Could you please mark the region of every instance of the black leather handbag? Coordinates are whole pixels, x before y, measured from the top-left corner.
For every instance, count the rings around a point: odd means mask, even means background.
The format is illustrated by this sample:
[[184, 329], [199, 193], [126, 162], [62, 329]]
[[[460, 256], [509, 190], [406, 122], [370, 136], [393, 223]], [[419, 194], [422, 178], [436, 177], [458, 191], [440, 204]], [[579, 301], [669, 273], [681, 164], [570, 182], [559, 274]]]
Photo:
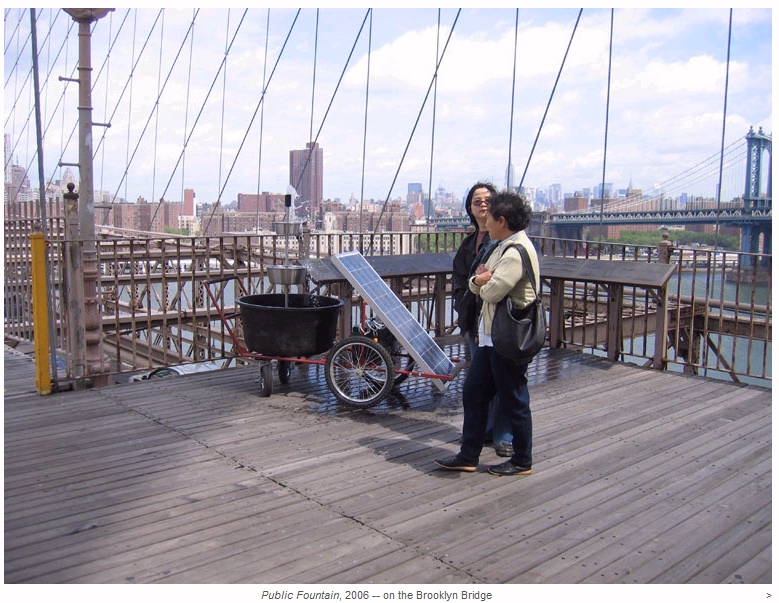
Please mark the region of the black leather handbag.
[[491, 335], [494, 348], [501, 356], [519, 365], [528, 364], [543, 346], [546, 338], [546, 312], [541, 297], [536, 289], [535, 276], [527, 251], [523, 246], [519, 245], [518, 250], [522, 258], [523, 264], [528, 272], [534, 293], [535, 299], [522, 309], [516, 308], [508, 295], [497, 304], [492, 323]]

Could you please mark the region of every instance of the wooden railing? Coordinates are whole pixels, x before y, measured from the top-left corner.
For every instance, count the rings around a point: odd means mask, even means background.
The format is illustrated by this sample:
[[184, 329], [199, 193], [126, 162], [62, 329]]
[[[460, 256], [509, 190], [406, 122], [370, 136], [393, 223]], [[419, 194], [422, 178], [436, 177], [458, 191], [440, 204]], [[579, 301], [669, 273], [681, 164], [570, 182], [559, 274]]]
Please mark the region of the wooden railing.
[[[642, 247], [542, 238], [533, 239], [543, 258], [544, 294], [550, 309], [550, 344], [663, 367], [771, 385], [771, 257], [700, 249], [681, 251], [669, 245]], [[272, 292], [274, 288], [265, 277], [266, 265], [305, 261], [297, 251], [290, 255], [281, 235], [241, 235], [205, 238], [150, 235], [144, 238], [116, 238], [97, 241], [103, 348], [111, 362], [112, 377], [160, 366], [203, 361], [244, 362], [234, 357], [231, 342], [203, 288], [206, 280], [237, 275], [252, 292]], [[367, 257], [435, 253], [449, 260], [465, 233], [387, 233], [380, 235], [331, 234], [306, 240], [302, 246], [309, 261], [350, 249], [361, 249]], [[5, 336], [8, 343], [34, 338], [29, 281], [29, 234], [33, 228], [33, 220], [5, 220]], [[422, 326], [436, 337], [456, 336], [456, 315], [451, 307], [451, 274], [437, 266], [432, 272], [395, 275], [388, 280]], [[67, 330], [62, 311], [64, 298], [63, 255], [67, 242], [58, 234], [49, 239], [50, 285], [55, 317], [53, 337], [60, 354], [59, 368], [53, 368], [55, 385], [66, 388], [72, 379], [67, 367]], [[664, 293], [651, 283], [622, 278], [606, 282], [603, 275], [604, 266], [654, 266], [665, 263], [677, 268], [664, 284]], [[601, 274], [577, 275], [549, 271], [561, 261], [597, 261]], [[345, 292], [309, 280], [304, 289], [345, 296]], [[237, 291], [228, 289], [223, 292], [225, 305], [233, 305]], [[343, 327], [357, 315], [346, 313]], [[662, 316], [666, 326], [657, 329]]]

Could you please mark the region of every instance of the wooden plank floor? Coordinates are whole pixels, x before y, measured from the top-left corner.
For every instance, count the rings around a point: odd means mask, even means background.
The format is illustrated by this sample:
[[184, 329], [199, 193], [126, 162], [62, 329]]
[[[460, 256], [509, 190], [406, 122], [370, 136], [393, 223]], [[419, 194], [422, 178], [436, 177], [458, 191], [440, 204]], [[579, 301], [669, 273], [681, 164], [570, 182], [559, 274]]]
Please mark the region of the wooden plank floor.
[[[771, 391], [683, 375], [657, 372], [558, 350], [542, 352], [530, 370], [534, 431], [534, 474], [528, 477], [499, 478], [481, 469], [473, 475], [434, 470], [433, 459], [458, 450], [462, 375], [440, 394], [429, 380], [411, 378], [382, 406], [366, 411], [342, 409], [332, 400], [319, 365], [295, 366], [289, 386], [276, 385], [271, 398], [257, 397], [256, 369], [248, 367], [40, 397], [35, 394], [33, 366], [26, 356], [5, 349], [5, 583], [415, 583], [420, 584], [575, 583], [771, 583]], [[500, 460], [491, 449], [484, 449], [483, 465]]]

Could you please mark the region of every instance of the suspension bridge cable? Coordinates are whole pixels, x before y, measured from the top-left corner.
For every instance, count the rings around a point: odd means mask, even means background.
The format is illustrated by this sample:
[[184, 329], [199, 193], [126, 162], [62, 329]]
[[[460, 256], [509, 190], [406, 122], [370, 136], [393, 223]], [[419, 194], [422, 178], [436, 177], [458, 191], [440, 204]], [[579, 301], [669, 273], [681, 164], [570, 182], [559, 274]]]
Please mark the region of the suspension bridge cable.
[[[259, 232], [260, 195], [261, 191], [262, 148], [264, 125], [264, 113], [265, 103], [263, 102], [261, 107], [260, 114], [259, 142], [258, 155], [257, 199], [255, 206], [256, 219], [255, 228]], [[269, 37], [270, 7], [267, 10], [263, 70], [263, 89], [265, 89], [267, 82], [267, 61]]]
[[[221, 187], [222, 183], [222, 168], [223, 152], [224, 130], [224, 123], [226, 99], [227, 64], [229, 52], [228, 44], [229, 38], [230, 9], [228, 7], [226, 28], [225, 47], [224, 72], [223, 72], [221, 113], [220, 130], [220, 144], [219, 151], [218, 174], [218, 186]], [[219, 198], [217, 198], [217, 205], [219, 201]]]
[[[127, 143], [129, 151], [129, 128], [132, 121], [131, 117], [132, 103], [132, 85], [136, 71], [158, 22], [162, 14], [162, 9], [158, 12], [154, 22], [138, 54], [137, 58], [135, 58], [135, 45], [137, 30], [137, 7], [135, 10], [133, 30], [133, 43], [132, 50], [134, 63], [126, 80], [123, 88], [117, 99], [112, 113], [108, 120], [109, 123], [112, 122], [119, 108], [125, 93], [130, 87], [130, 96], [128, 116], [128, 139]], [[99, 141], [98, 146], [103, 143], [104, 137]], [[126, 161], [130, 159], [126, 157]]]
[[[37, 151], [29, 161], [21, 179], [26, 179], [29, 173], [36, 156]], [[32, 110], [28, 115], [23, 125], [22, 132], [28, 132], [29, 137], [29, 122], [32, 116]], [[54, 111], [46, 126], [43, 131], [44, 140], [55, 115], [57, 107], [55, 107]], [[67, 143], [69, 144], [78, 125], [78, 121], [76, 119]], [[14, 144], [10, 155], [12, 156], [21, 140], [21, 134]], [[17, 188], [11, 201], [12, 203], [16, 201], [21, 190], [20, 188]], [[64, 99], [67, 87], [65, 88], [57, 105]], [[71, 74], [71, 78], [75, 74], [77, 67], [74, 67]], [[61, 162], [63, 157], [61, 154], [59, 161]], [[63, 106], [63, 114], [64, 112], [64, 104]], [[63, 125], [64, 123], [64, 115], [63, 117]]]
[[[19, 17], [16, 22], [14, 29], [8, 37], [7, 40], [8, 40], [5, 46], [4, 53], [7, 53], [13, 40], [18, 34], [19, 29], [24, 19], [25, 14], [24, 10], [19, 10]], [[5, 18], [6, 20], [9, 13], [10, 15], [10, 9], [6, 13]]]
[[[157, 103], [165, 88], [187, 40], [190, 36], [194, 38], [194, 27], [196, 19], [200, 9], [198, 9], [194, 15], [169, 71], [162, 88], [158, 96]], [[226, 51], [223, 59], [201, 108], [201, 113], [218, 78], [222, 66], [226, 64], [227, 57], [240, 29], [248, 9], [246, 9], [243, 14], [233, 37]], [[178, 161], [160, 197], [161, 200], [165, 197], [174, 177], [178, 165]], [[151, 218], [152, 223], [156, 218], [157, 214], [163, 205], [160, 201], [156, 206]], [[179, 160], [183, 159], [189, 140], [189, 136], [184, 144]], [[221, 177], [221, 142], [220, 144], [220, 179]], [[143, 135], [143, 131], [138, 143], [139, 144]], [[228, 30], [229, 28], [229, 18], [228, 20]], [[192, 131], [197, 124], [197, 120]], [[199, 112], [198, 119], [201, 116]], [[182, 179], [183, 177], [183, 168], [182, 170]], [[191, 48], [192, 42], [189, 43]], [[146, 124], [148, 127], [148, 119]], [[138, 147], [136, 145], [136, 152]]]
[[[65, 118], [65, 105], [64, 102], [62, 104], [60, 130], [60, 162], [64, 154], [65, 145], [64, 147]], [[62, 71], [67, 72], [68, 58], [69, 58], [68, 45], [65, 45], [64, 70]], [[71, 30], [75, 23], [75, 22], [71, 20], [70, 25], [64, 37], [63, 41], [67, 41], [70, 37]], [[67, 84], [63, 87], [60, 99], [64, 100], [68, 88]], [[52, 113], [52, 117], [56, 112], [56, 107]], [[60, 176], [62, 176], [62, 172], [60, 170]]]
[[[608, 128], [609, 122], [611, 82], [613, 39], [614, 10], [612, 7], [610, 15], [609, 61], [608, 62], [607, 87], [606, 106], [606, 112], [604, 130], [604, 141], [603, 160], [602, 175], [600, 195], [601, 199], [600, 208], [600, 228], [602, 228], [603, 222], [603, 217], [605, 193], [605, 179], [607, 156]], [[602, 231], [599, 236], [603, 236]]]
[[436, 66], [435, 72], [426, 93], [402, 156], [398, 167], [389, 189], [387, 196], [374, 229], [374, 234], [376, 233], [391, 196], [392, 190], [395, 184], [414, 135], [417, 126], [425, 106], [441, 63], [444, 57], [462, 9], [458, 9], [448, 36], [439, 60]]
[[[662, 191], [656, 195], [625, 200], [612, 209], [623, 211], [659, 199], [665, 195], [673, 196], [678, 192], [704, 181], [717, 174], [718, 168], [715, 161], [720, 155], [716, 154], [706, 160], [680, 174], [656, 186]], [[726, 148], [724, 168], [728, 169], [740, 165], [745, 160], [746, 151], [741, 145], [741, 141], [737, 140]], [[588, 209], [565, 212], [571, 214], [588, 214], [592, 212]]]
[[[112, 45], [110, 45], [106, 57], [106, 81], [104, 103], [104, 114], [107, 114], [108, 110], [108, 93], [110, 86], [110, 61]], [[105, 167], [105, 146], [103, 146], [102, 151], [100, 178], [100, 190], [102, 195]], [[113, 16], [113, 12], [111, 12], [109, 16], [109, 32], [108, 36], [109, 40], [112, 38]], [[96, 157], [97, 150], [95, 154]]]
[[370, 71], [372, 40], [372, 9], [370, 9], [370, 14], [368, 40], [367, 65], [365, 103], [363, 139], [360, 199], [359, 233], [363, 233], [363, 207], [364, 191], [365, 169], [366, 159], [367, 137], [368, 110]]
[[6, 79], [4, 87], [8, 85], [10, 79], [17, 71], [18, 64], [22, 57], [22, 55], [30, 40], [30, 36], [29, 32], [20, 50], [17, 37], [17, 55], [16, 59], [14, 63], [9, 70], [9, 74], [8, 79]]
[[[162, 195], [164, 197], [173, 179], [191, 138], [213, 90], [226, 59], [225, 57], [221, 62], [207, 93], [201, 105], [198, 113], [180, 154], [172, 171], [170, 177]], [[233, 35], [230, 46], [234, 43], [242, 24], [248, 10], [246, 9]]]
[[[194, 21], [197, 14], [196, 9], [193, 9], [192, 18], [192, 34], [190, 37], [190, 47], [188, 68], [187, 77], [187, 90], [185, 104], [184, 127], [183, 131], [184, 137], [184, 150], [186, 150], [186, 134], [188, 126], [189, 108], [191, 85], [192, 67], [194, 44]], [[185, 168], [186, 162], [184, 157], [182, 161], [181, 180], [181, 197], [183, 203], [185, 194]]]
[[[431, 143], [429, 174], [428, 199], [426, 220], [429, 225], [430, 213], [433, 201], [432, 192], [433, 163], [434, 155], [435, 129], [435, 124], [437, 100], [437, 69], [434, 78], [433, 102], [432, 111], [432, 120]], [[435, 65], [438, 61], [440, 39], [441, 11], [439, 7], [438, 10], [436, 44], [436, 54]]]
[[298, 9], [289, 30], [275, 63], [273, 68], [256, 107], [236, 154], [235, 158], [226, 178], [224, 185], [220, 191], [216, 202], [213, 207], [208, 219], [206, 226], [203, 230], [206, 232], [215, 212], [217, 206], [231, 175], [251, 128], [258, 111], [264, 100], [268, 88], [272, 80], [298, 18], [301, 9]]
[[[36, 9], [30, 7], [31, 41], [33, 76], [33, 80], [35, 103], [36, 139], [37, 156], [38, 162], [40, 223], [41, 230], [45, 236], [48, 236], [48, 225], [45, 198], [44, 166], [43, 143], [41, 124], [40, 87], [38, 67], [38, 62], [39, 58], [38, 53]], [[46, 266], [46, 273], [49, 274], [48, 258], [45, 258]]]
[[[7, 126], [9, 120], [15, 113], [16, 108], [22, 93], [21, 91], [18, 96], [15, 98], [11, 108], [5, 120], [5, 126]], [[41, 88], [46, 89], [47, 88], [49, 79], [53, 70], [53, 67], [49, 61], [49, 68]], [[61, 43], [57, 56], [54, 61], [56, 61], [62, 51], [63, 47], [65, 47], [67, 42], [67, 37], [65, 37]], [[49, 49], [50, 47], [50, 32], [48, 32], [41, 44], [41, 47], [45, 45], [49, 42]], [[21, 88], [24, 89], [32, 71], [30, 70]], [[71, 23], [71, 28], [73, 27], [74, 23]], [[41, 17], [36, 17], [36, 21]]]
[[719, 220], [720, 216], [722, 176], [722, 166], [725, 140], [729, 78], [731, 44], [732, 26], [732, 19], [733, 9], [730, 7], [729, 14], [728, 39], [727, 46], [727, 53], [723, 111], [721, 145], [721, 149], [719, 175], [719, 179], [717, 187], [717, 218], [715, 226], [715, 247], [719, 239], [720, 225]]
[[580, 9], [567, 47], [548, 102], [528, 158], [519, 187], [521, 188], [531, 160], [542, 129], [558, 83], [575, 34], [578, 26], [583, 9]]
[[513, 59], [512, 82], [511, 102], [510, 121], [508, 152], [508, 162], [506, 180], [506, 188], [509, 189], [510, 185], [510, 172], [512, 169], [512, 148], [513, 130], [514, 114], [515, 92], [518, 36], [518, 24], [519, 8], [516, 8], [515, 19], [515, 35]]
[[[660, 184], [659, 186], [671, 186], [677, 180], [686, 176], [690, 173], [700, 171], [706, 165], [718, 159], [721, 154], [716, 153], [703, 160], [679, 174]], [[725, 150], [728, 155], [739, 150], [740, 149], [741, 139], [738, 139], [729, 145]]]
[[[8, 124], [8, 120], [12, 117], [15, 119], [17, 105], [23, 93], [27, 88], [27, 84], [32, 74], [32, 69], [27, 71], [27, 75], [19, 90], [19, 92], [15, 99], [8, 116], [5, 121], [5, 128]], [[41, 88], [44, 89], [48, 89], [48, 83], [55, 66], [51, 65], [50, 66], [45, 79]], [[34, 110], [31, 106], [23, 126], [22, 130], [26, 131], [30, 121], [33, 117]], [[61, 54], [63, 47], [66, 47], [67, 39], [74, 24], [75, 23], [71, 22], [68, 34], [61, 44], [55, 61], [59, 58], [59, 54]], [[14, 141], [15, 142], [9, 154], [9, 158], [5, 163], [7, 169], [8, 163], [11, 159], [21, 138]], [[49, 39], [50, 31], [49, 31], [44, 39], [43, 44]], [[37, 26], [37, 20], [41, 19], [40, 15], [36, 15], [35, 20]], [[17, 63], [22, 54], [23, 50], [21, 50], [17, 59]], [[48, 123], [43, 135], [48, 129]], [[12, 127], [12, 133], [16, 128]], [[18, 80], [15, 85], [18, 87]], [[24, 49], [27, 45], [25, 41]], [[17, 69], [13, 70], [18, 73]], [[28, 40], [31, 38], [28, 35]]]
[[368, 9], [365, 15], [361, 25], [341, 73], [321, 122], [315, 138], [312, 142], [311, 146], [299, 178], [294, 188], [297, 190], [307, 169], [316, 143], [322, 131], [328, 115], [340, 86], [362, 32], [371, 10], [372, 9]]
[[[114, 47], [118, 41], [121, 33], [125, 25], [131, 9], [128, 9], [126, 12], [117, 32], [109, 46], [107, 54], [95, 79], [96, 84], [99, 80], [104, 67], [108, 64]], [[96, 146], [92, 157], [96, 157], [99, 150], [103, 143], [106, 136], [106, 130], [105, 128]], [[106, 86], [106, 103], [105, 114], [108, 115], [108, 90], [110, 86], [110, 79]], [[113, 11], [110, 15], [110, 23], [109, 27], [111, 27], [113, 19]], [[109, 34], [109, 40], [111, 37], [109, 32]], [[106, 123], [110, 123], [111, 119], [110, 120]]]
[[[6, 167], [8, 167], [8, 163], [11, 159], [15, 151], [17, 146], [21, 140], [21, 138], [15, 140], [9, 155], [8, 161], [6, 163]], [[22, 130], [25, 131], [29, 124], [29, 123], [33, 116], [33, 109], [31, 108], [24, 123]], [[53, 64], [50, 69], [44, 82], [43, 87], [47, 87], [50, 78], [54, 68]], [[51, 124], [52, 118], [50, 118], [44, 130], [44, 139], [49, 127]], [[60, 54], [63, 47], [66, 43], [66, 41], [63, 41], [63, 45], [60, 46]], [[76, 68], [74, 68], [71, 74], [71, 78], [76, 72]], [[60, 103], [64, 96], [64, 92], [60, 99]], [[15, 117], [15, 111], [11, 114]], [[56, 108], [55, 106], [54, 112], [56, 112]], [[69, 27], [68, 34], [70, 31]], [[59, 56], [58, 52], [57, 59]], [[72, 29], [72, 23], [71, 26]], [[14, 107], [15, 110], [15, 104]]]
[[[136, 8], [134, 13], [133, 32], [132, 57], [133, 66], [118, 99], [115, 111], [118, 110], [119, 104], [129, 84], [129, 92], [127, 126], [127, 130], [125, 156], [125, 165], [129, 164], [130, 143], [132, 120], [132, 110], [134, 74], [135, 68], [142, 55], [148, 41], [148, 37], [145, 42], [136, 60], [135, 49], [137, 37], [137, 23], [138, 9]], [[128, 201], [129, 177], [125, 181], [124, 200]], [[104, 217], [104, 223], [107, 222], [109, 212], [105, 212]], [[111, 205], [115, 201], [119, 188], [111, 200]], [[149, 36], [151, 35], [151, 30]]]
[[309, 133], [309, 141], [311, 141], [313, 134], [314, 101], [315, 97], [316, 68], [317, 62], [318, 37], [319, 19], [319, 7], [316, 11], [314, 55], [312, 87], [311, 102], [310, 128]]
[[154, 136], [153, 145], [152, 174], [152, 179], [151, 183], [152, 187], [151, 201], [156, 202], [155, 192], [157, 159], [157, 154], [159, 122], [159, 100], [161, 91], [160, 88], [160, 80], [162, 72], [163, 47], [164, 37], [164, 30], [165, 14], [163, 9], [162, 19], [160, 27], [160, 39], [158, 65], [157, 90], [157, 98], [154, 104], [153, 111], [155, 118]]
[[[117, 189], [117, 193], [127, 175], [129, 168], [132, 163], [151, 120], [154, 113], [153, 109], [152, 111], [147, 119], [139, 137], [134, 150], [126, 167]], [[169, 81], [174, 68], [180, 56], [185, 43], [191, 31], [191, 24], [176, 54], [160, 91], [155, 102], [158, 102], [166, 87]], [[113, 198], [115, 201], [116, 193]]]

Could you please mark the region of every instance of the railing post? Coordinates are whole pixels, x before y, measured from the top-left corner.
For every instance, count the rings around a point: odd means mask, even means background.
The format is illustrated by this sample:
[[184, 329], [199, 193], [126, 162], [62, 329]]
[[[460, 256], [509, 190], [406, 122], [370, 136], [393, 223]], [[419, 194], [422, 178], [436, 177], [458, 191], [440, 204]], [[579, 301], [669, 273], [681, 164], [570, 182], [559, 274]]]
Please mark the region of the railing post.
[[[658, 290], [655, 332], [655, 349], [652, 362], [653, 368], [660, 370], [664, 370], [666, 366], [668, 346], [668, 326], [669, 322], [668, 311], [668, 289], [666, 284]], [[673, 248], [673, 244], [668, 240], [669, 236], [667, 232], [663, 232], [662, 237], [662, 241], [658, 243], [658, 262], [664, 264], [670, 264]]]
[[78, 193], [74, 192], [75, 184], [67, 183], [68, 192], [63, 194], [65, 205], [66, 235], [65, 252], [66, 259], [65, 266], [65, 283], [64, 294], [67, 298], [67, 302], [64, 306], [67, 311], [67, 334], [66, 338], [68, 354], [67, 364], [68, 368], [68, 377], [74, 379], [75, 389], [81, 389], [85, 386], [84, 379], [86, 373], [85, 366], [85, 347], [84, 286], [81, 248], [79, 238]]
[[549, 309], [549, 344], [551, 348], [560, 348], [564, 340], [565, 315], [564, 280], [557, 278], [551, 279]]
[[615, 283], [606, 287], [608, 294], [607, 319], [608, 324], [607, 347], [607, 354], [608, 358], [614, 361], [618, 361], [622, 351], [622, 341], [623, 335], [622, 320], [623, 298], [624, 288], [621, 283]]
[[658, 243], [658, 263], [669, 264], [670, 262], [671, 255], [673, 251], [673, 244], [668, 240], [669, 236], [667, 232], [662, 232], [662, 241]]

